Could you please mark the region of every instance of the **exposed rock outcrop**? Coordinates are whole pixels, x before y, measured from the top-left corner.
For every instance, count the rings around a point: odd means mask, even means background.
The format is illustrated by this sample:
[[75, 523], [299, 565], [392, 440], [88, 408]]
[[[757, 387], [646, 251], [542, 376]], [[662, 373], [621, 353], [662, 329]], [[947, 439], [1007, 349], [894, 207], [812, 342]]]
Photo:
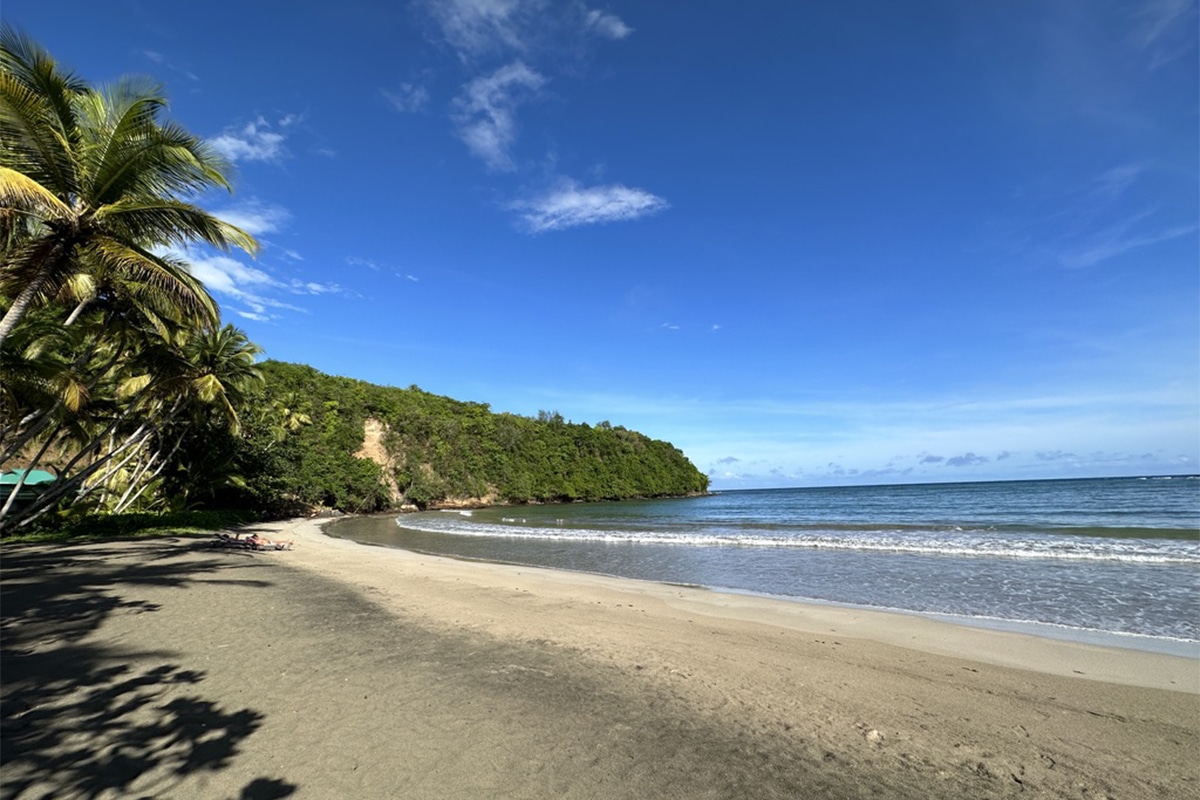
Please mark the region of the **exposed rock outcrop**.
[[364, 422], [364, 431], [363, 442], [358, 451], [353, 455], [357, 458], [362, 458], [370, 460], [380, 466], [383, 481], [389, 492], [392, 505], [400, 505], [403, 495], [394, 477], [395, 461], [389, 453], [384, 443], [388, 430], [387, 425], [379, 419], [373, 418], [367, 418]]

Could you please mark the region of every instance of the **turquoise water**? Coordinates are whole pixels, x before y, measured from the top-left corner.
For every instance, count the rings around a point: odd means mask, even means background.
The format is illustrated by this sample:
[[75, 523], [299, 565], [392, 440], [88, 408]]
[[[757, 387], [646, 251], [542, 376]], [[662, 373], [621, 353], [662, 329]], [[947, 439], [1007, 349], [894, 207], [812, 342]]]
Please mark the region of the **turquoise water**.
[[914, 612], [969, 623], [1200, 656], [1200, 478], [1173, 477], [882, 486], [720, 492], [700, 498], [415, 513], [394, 518], [361, 518], [336, 523], [328, 532], [354, 540], [453, 556], [575, 570], [790, 598]]

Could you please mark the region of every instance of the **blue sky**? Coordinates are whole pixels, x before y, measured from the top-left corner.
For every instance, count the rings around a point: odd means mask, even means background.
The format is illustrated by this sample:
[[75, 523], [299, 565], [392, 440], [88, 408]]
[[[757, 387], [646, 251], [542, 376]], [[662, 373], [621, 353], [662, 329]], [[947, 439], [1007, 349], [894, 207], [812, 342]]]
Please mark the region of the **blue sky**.
[[488, 0], [206, 2], [2, 0], [0, 14], [96, 84], [130, 73], [153, 75], [165, 85], [173, 118], [212, 141], [236, 166], [236, 192], [203, 203], [261, 238], [259, 257], [196, 252], [189, 256], [231, 320], [275, 358], [387, 385], [411, 386], [525, 415], [553, 409], [575, 422], [611, 421], [675, 443], [721, 488], [1181, 473], [1200, 471], [1200, 343], [1197, 6], [1193, 0], [1091, 0], [685, 3]]

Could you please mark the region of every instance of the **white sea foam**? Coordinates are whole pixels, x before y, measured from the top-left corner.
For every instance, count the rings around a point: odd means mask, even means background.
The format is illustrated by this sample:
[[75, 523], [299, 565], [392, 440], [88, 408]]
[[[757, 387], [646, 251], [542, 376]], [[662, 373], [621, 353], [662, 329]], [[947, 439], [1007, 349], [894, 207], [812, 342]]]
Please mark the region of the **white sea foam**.
[[665, 545], [692, 547], [786, 548], [793, 549], [881, 552], [918, 555], [1111, 562], [1154, 565], [1200, 565], [1200, 543], [1186, 540], [1155, 540], [1050, 536], [996, 536], [960, 530], [915, 532], [911, 531], [841, 532], [821, 534], [809, 531], [778, 535], [765, 535], [761, 533], [675, 532], [562, 528], [563, 520], [556, 519], [554, 528], [518, 525], [514, 518], [502, 518], [503, 524], [479, 523], [462, 524], [436, 517], [403, 517], [396, 521], [401, 527], [428, 533], [523, 540], [568, 541], [583, 543]]

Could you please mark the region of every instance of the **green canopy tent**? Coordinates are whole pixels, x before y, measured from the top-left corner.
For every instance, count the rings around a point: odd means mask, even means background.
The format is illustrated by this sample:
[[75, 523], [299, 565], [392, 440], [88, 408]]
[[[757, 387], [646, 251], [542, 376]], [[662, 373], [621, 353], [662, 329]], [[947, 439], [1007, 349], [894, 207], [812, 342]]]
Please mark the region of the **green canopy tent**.
[[42, 470], [33, 470], [17, 469], [0, 473], [0, 507], [6, 503], [14, 487], [22, 483], [13, 504], [21, 504], [33, 500], [52, 483], [58, 479], [52, 473]]

